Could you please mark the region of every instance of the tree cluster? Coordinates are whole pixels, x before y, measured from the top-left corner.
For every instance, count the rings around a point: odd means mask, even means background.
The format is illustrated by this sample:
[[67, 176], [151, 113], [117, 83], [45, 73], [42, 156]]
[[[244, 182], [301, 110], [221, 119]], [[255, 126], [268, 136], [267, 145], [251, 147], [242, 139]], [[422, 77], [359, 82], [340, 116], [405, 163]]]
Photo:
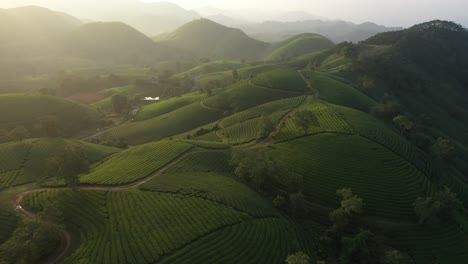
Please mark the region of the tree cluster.
[[46, 165], [46, 172], [45, 174], [47, 178], [54, 178], [63, 179], [67, 186], [73, 188], [79, 185], [79, 175], [88, 171], [89, 169], [89, 162], [86, 154], [84, 150], [78, 147], [70, 145], [67, 145], [62, 152], [58, 155], [54, 157], [48, 159]]
[[456, 219], [458, 215], [462, 214], [464, 210], [463, 205], [457, 197], [448, 187], [444, 187], [441, 191], [435, 193], [429, 196], [417, 198], [414, 204], [414, 210], [419, 219], [419, 223], [438, 223]]
[[316, 115], [313, 111], [309, 110], [303, 110], [294, 114], [293, 120], [295, 124], [303, 130], [306, 135], [308, 131], [311, 126], [319, 127], [320, 125], [318, 117]]
[[20, 223], [18, 227], [14, 232], [11, 238], [1, 245], [0, 246], [0, 263], [16, 263], [20, 264], [31, 263], [38, 263], [46, 257], [52, 254], [59, 245], [64, 228], [62, 215], [60, 211], [53, 207], [49, 207], [33, 218], [24, 218]]

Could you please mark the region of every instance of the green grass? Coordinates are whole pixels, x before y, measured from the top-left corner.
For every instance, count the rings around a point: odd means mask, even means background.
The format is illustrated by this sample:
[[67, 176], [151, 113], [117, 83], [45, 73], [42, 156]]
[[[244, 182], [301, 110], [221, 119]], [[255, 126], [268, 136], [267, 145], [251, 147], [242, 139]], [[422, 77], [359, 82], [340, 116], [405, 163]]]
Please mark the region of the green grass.
[[125, 124], [110, 130], [103, 136], [110, 135], [127, 139], [128, 143], [133, 145], [146, 143], [152, 141], [158, 140], [190, 131], [196, 128], [210, 123], [221, 118], [222, 116], [222, 112], [211, 110], [200, 105], [200, 103], [196, 102], [163, 115], [151, 119]]
[[252, 83], [256, 85], [270, 88], [275, 89], [287, 90], [303, 92], [308, 91], [309, 89], [306, 83], [302, 78], [297, 71], [293, 69], [289, 69], [285, 68], [286, 69], [279, 69], [267, 72], [262, 73], [256, 76], [252, 79]]
[[[76, 227], [81, 237], [81, 244], [71, 255], [65, 258], [64, 263], [156, 263], [164, 256], [168, 255], [193, 242], [223, 229], [251, 219], [247, 214], [234, 210], [218, 203], [194, 197], [186, 197], [178, 195], [149, 192], [139, 192], [59, 191], [46, 191], [26, 196], [23, 202], [23, 206], [36, 210], [40, 210], [50, 202], [59, 199], [62, 203], [65, 219], [69, 224]], [[246, 239], [251, 237], [245, 235]]]
[[353, 108], [364, 111], [369, 111], [376, 103], [374, 100], [365, 95], [346, 83], [342, 82], [330, 75], [323, 73], [316, 72], [304, 71], [305, 75], [310, 81], [313, 89], [317, 89], [319, 92], [320, 98], [327, 101], [332, 103]]
[[308, 33], [295, 36], [287, 40], [276, 45], [273, 50], [265, 59], [270, 60], [276, 61], [278, 60], [295, 58], [304, 54], [311, 53], [326, 49], [331, 47], [335, 44], [321, 35]]
[[295, 236], [292, 233], [286, 221], [279, 219], [270, 218], [250, 221], [229, 227], [209, 235], [191, 244], [172, 255], [164, 259], [161, 263], [182, 263], [186, 264], [193, 263], [248, 263], [252, 264], [263, 263], [283, 263], [288, 255], [298, 250]]
[[9, 94], [7, 95], [0, 95], [0, 111], [7, 114], [0, 115], [0, 128], [7, 129], [12, 129], [19, 126], [24, 126], [32, 131], [35, 124], [40, 124], [44, 118], [52, 116], [57, 118], [57, 127], [66, 135], [74, 135], [81, 131], [91, 129], [103, 125], [103, 116], [91, 108], [62, 98], [49, 96], [21, 94]]
[[0, 145], [0, 155], [3, 157], [0, 162], [0, 190], [13, 186], [34, 182], [38, 179], [45, 178], [45, 166], [48, 159], [60, 154], [68, 146], [73, 146], [83, 150], [86, 154], [87, 158], [91, 164], [97, 162], [110, 155], [119, 151], [119, 149], [92, 144], [78, 141], [61, 139], [33, 139], [20, 142], [5, 143]]
[[161, 142], [151, 143], [131, 148], [115, 155], [97, 166], [88, 174], [81, 176], [81, 183], [88, 184], [114, 185], [130, 183], [146, 177], [173, 160], [185, 152], [192, 148], [192, 144], [174, 141], [163, 141]]
[[364, 199], [366, 215], [374, 216], [405, 221], [414, 221], [415, 217], [412, 204], [418, 196], [431, 191], [433, 187], [428, 178], [408, 162], [384, 147], [360, 136], [335, 134], [321, 134], [313, 136], [306, 137], [283, 143], [276, 144], [271, 154], [276, 163], [297, 173], [304, 177], [304, 193], [309, 201], [329, 206], [334, 209], [338, 204], [339, 200], [335, 193], [337, 189], [344, 187], [351, 187], [353, 191]]
[[200, 101], [206, 97], [206, 94], [195, 93], [194, 94], [190, 94], [179, 97], [172, 98], [167, 100], [145, 106], [140, 109], [135, 117], [135, 119], [140, 121], [145, 120], [159, 116], [173, 111], [180, 108], [198, 101]]

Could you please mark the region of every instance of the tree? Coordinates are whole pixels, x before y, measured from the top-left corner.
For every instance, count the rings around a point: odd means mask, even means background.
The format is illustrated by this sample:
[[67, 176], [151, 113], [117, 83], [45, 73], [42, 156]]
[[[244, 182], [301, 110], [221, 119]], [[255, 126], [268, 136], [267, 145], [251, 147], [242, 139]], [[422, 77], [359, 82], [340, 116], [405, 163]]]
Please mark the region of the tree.
[[436, 142], [435, 142], [431, 148], [431, 151], [436, 158], [447, 161], [454, 157], [456, 154], [456, 149], [455, 147], [449, 139], [439, 137]]
[[296, 125], [297, 126], [303, 129], [303, 130], [306, 135], [308, 131], [310, 126], [320, 126], [319, 121], [315, 113], [310, 110], [303, 110], [298, 112], [294, 115], [294, 116], [293, 120]]
[[388, 250], [390, 251], [386, 251], [382, 259], [382, 264], [408, 264], [412, 263], [411, 259], [405, 254], [397, 250]]
[[63, 155], [63, 167], [64, 169], [63, 174], [65, 182], [69, 187], [76, 187], [79, 183], [79, 174], [87, 172], [89, 169], [89, 162], [87, 158], [86, 154], [83, 149], [70, 145], [65, 148]]
[[118, 94], [112, 96], [112, 103], [113, 109], [115, 113], [123, 114], [128, 113], [129, 109], [128, 98], [125, 96]]
[[12, 137], [11, 139], [9, 132], [8, 131], [4, 129], [0, 129], [0, 144], [3, 143], [11, 141]]
[[357, 215], [362, 214], [363, 210], [363, 202], [362, 198], [358, 197], [359, 196], [353, 194], [352, 190], [349, 188], [338, 189], [336, 194], [342, 197], [341, 204], [340, 208], [333, 211], [329, 214], [330, 220], [334, 223], [334, 227], [338, 229], [342, 229], [347, 227], [353, 218]]
[[263, 115], [261, 118], [261, 126], [259, 132], [259, 138], [264, 138], [268, 137], [273, 130], [275, 126], [275, 124], [273, 120], [268, 116], [267, 115]]
[[419, 219], [419, 223], [437, 223], [441, 221], [446, 221], [450, 219], [455, 219], [457, 215], [463, 212], [463, 206], [459, 199], [456, 196], [448, 187], [444, 187], [442, 191], [437, 192], [430, 196], [422, 197], [417, 198], [414, 204], [414, 208], [415, 212]]
[[340, 256], [340, 263], [373, 263], [371, 257], [368, 241], [372, 235], [371, 231], [361, 229], [357, 235], [353, 237], [344, 237], [342, 240], [342, 252]]
[[310, 264], [310, 257], [306, 254], [303, 252], [301, 251], [287, 256], [286, 263], [289, 264]]
[[232, 72], [232, 74], [233, 80], [237, 81], [239, 78], [239, 74], [237, 70], [238, 69], [234, 69]]
[[47, 137], [56, 137], [60, 135], [60, 130], [58, 126], [58, 118], [55, 116], [47, 116], [41, 119], [41, 126], [44, 132]]
[[46, 164], [46, 173], [47, 177], [59, 178], [64, 180], [67, 186], [73, 188], [79, 185], [79, 175], [88, 171], [89, 169], [89, 162], [87, 158], [86, 154], [83, 149], [71, 145], [67, 145], [59, 156], [54, 157], [49, 159]]
[[[20, 223], [18, 227], [14, 232], [11, 238], [1, 245], [0, 246], [0, 263], [3, 261], [7, 263], [38, 263], [40, 260], [54, 252], [59, 244], [64, 227], [62, 222], [59, 221], [61, 215], [54, 209], [50, 209], [46, 208], [43, 212], [31, 218], [24, 218]], [[53, 213], [58, 213], [55, 215], [50, 215]]]
[[398, 127], [402, 132], [406, 132], [407, 133], [413, 130], [415, 125], [410, 119], [403, 115], [399, 115], [394, 118], [393, 119], [393, 123], [398, 126]]
[[400, 114], [400, 105], [395, 101], [388, 101], [388, 102], [375, 105], [371, 110], [371, 114], [375, 117], [384, 121], [389, 122], [393, 120], [393, 118]]
[[239, 151], [234, 154], [230, 162], [231, 166], [235, 166], [234, 174], [242, 180], [256, 188], [263, 188], [265, 184], [268, 179], [274, 179], [275, 175], [275, 165], [272, 160], [266, 157], [265, 152], [247, 151]]
[[284, 207], [287, 203], [286, 199], [285, 197], [281, 195], [277, 195], [274, 199], [273, 202], [273, 206], [274, 206], [279, 209], [284, 208]]
[[307, 210], [305, 202], [305, 196], [301, 193], [292, 193], [294, 194], [290, 194], [289, 200], [290, 200], [291, 211], [292, 215], [296, 218], [299, 218], [303, 216], [307, 211]]
[[20, 127], [17, 127], [11, 131], [10, 130], [9, 137], [17, 141], [21, 141], [31, 136], [28, 130], [23, 126], [18, 126]]

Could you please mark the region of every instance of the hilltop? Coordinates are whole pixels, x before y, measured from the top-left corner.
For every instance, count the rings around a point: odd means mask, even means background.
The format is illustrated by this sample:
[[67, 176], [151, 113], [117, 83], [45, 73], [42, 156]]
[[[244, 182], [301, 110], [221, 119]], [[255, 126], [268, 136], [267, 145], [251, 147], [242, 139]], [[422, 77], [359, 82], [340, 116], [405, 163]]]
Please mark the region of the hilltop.
[[258, 41], [248, 37], [245, 33], [238, 29], [226, 27], [207, 19], [198, 19], [184, 25], [173, 32], [166, 34], [155, 39], [156, 43], [163, 44], [175, 48], [190, 52], [199, 58], [226, 59], [259, 58], [266, 50], [270, 45], [264, 42]]
[[335, 44], [323, 36], [316, 34], [307, 33], [295, 36], [287, 40], [272, 46], [270, 55], [266, 56], [266, 60], [286, 60], [300, 56], [305, 54], [323, 50], [331, 47]]
[[117, 22], [100, 22], [86, 24], [69, 33], [65, 38], [62, 45], [64, 54], [68, 56], [72, 56], [91, 59], [100, 62], [106, 62], [116, 64], [132, 63], [137, 64], [142, 64], [168, 57], [173, 55], [172, 50], [160, 45], [155, 44], [151, 39], [135, 29], [123, 23]]
[[0, 9], [0, 34], [2, 38], [0, 45], [0, 56], [4, 57], [24, 57], [30, 55], [37, 55], [51, 50], [51, 47], [55, 47], [54, 40], [80, 26], [83, 23], [78, 19], [64, 13], [56, 12], [45, 8], [34, 6], [7, 9]]

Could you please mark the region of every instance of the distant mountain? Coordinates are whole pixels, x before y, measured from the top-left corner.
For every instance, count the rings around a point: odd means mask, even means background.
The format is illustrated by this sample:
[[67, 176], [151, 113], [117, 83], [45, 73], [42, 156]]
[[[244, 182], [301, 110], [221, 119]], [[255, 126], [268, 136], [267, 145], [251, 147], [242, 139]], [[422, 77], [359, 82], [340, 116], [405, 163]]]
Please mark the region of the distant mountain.
[[261, 57], [270, 44], [253, 39], [248, 36], [239, 29], [226, 27], [207, 19], [199, 19], [186, 24], [175, 31], [155, 39], [160, 44], [190, 52], [200, 58], [205, 57], [215, 59], [249, 59]]
[[332, 47], [334, 43], [321, 35], [309, 33], [305, 33], [293, 37], [287, 40], [273, 46], [271, 50], [272, 50], [266, 58], [268, 60], [284, 60], [300, 56], [305, 54], [314, 52], [326, 49]]
[[131, 27], [123, 23], [117, 22], [100, 22], [87, 24], [70, 33], [63, 39], [62, 54], [68, 56], [92, 59], [100, 62], [115, 63], [128, 63], [143, 64], [153, 62], [158, 59], [166, 58], [174, 54], [171, 49], [155, 43], [149, 38], [142, 33]]
[[382, 26], [372, 23], [355, 24], [350, 22], [340, 21], [306, 20], [308, 21], [287, 22], [269, 21], [261, 23], [245, 25], [241, 26], [241, 29], [245, 31], [248, 35], [260, 40], [270, 42], [277, 42], [282, 41], [292, 36], [303, 33], [316, 33], [324, 36], [336, 43], [347, 41], [358, 42], [366, 39], [378, 33], [397, 30], [401, 30], [401, 28], [395, 28]]
[[29, 6], [20, 8], [6, 9], [0, 9], [0, 36], [2, 36], [0, 43], [0, 56], [4, 57], [10, 57], [14, 58], [40, 54], [53, 47], [55, 42], [52, 40], [72, 31], [81, 25], [81, 21], [73, 17], [63, 13], [53, 11], [41, 7]]

